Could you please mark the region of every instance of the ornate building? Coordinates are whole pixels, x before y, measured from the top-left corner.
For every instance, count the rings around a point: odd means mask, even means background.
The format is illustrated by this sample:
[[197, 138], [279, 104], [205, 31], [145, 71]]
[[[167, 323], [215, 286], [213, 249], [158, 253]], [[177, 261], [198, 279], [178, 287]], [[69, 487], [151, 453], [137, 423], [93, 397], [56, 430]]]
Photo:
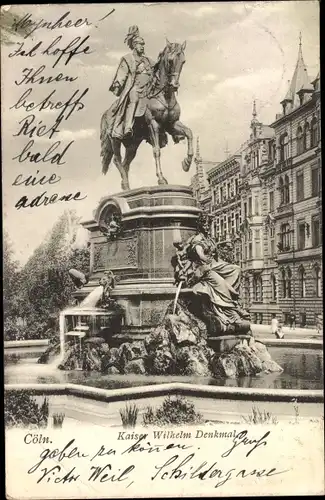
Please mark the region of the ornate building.
[[322, 313], [322, 219], [320, 107], [320, 76], [310, 80], [303, 58], [300, 39], [297, 63], [287, 93], [281, 103], [283, 112], [277, 115], [274, 123], [267, 127], [258, 121], [254, 102], [250, 138], [236, 153], [219, 163], [203, 161], [197, 148], [196, 162], [197, 172], [192, 181], [192, 187], [201, 205], [212, 214], [212, 233], [218, 242], [233, 240], [235, 259], [243, 269], [241, 295], [245, 307], [249, 308], [254, 323], [269, 323], [274, 312], [288, 324], [290, 313], [295, 314], [297, 326], [315, 326], [316, 315]]
[[254, 101], [250, 137], [242, 151], [240, 179], [241, 179], [240, 188], [242, 222], [241, 229], [242, 253], [242, 296], [245, 307], [249, 308], [253, 321], [263, 323], [274, 310], [270, 300], [268, 291], [269, 285], [269, 269], [275, 266], [274, 259], [274, 248], [267, 248], [268, 240], [264, 232], [264, 224], [268, 213], [268, 209], [265, 199], [264, 187], [261, 177], [261, 172], [269, 160], [270, 155], [273, 151], [272, 144], [274, 133], [273, 129], [263, 124], [257, 120], [256, 105]]
[[269, 288], [267, 292], [267, 300], [279, 309], [286, 324], [291, 313], [295, 314], [298, 326], [314, 326], [317, 314], [322, 313], [322, 257], [321, 166], [320, 107], [320, 81], [319, 74], [311, 83], [303, 58], [300, 39], [297, 64], [286, 95], [282, 102], [282, 114], [277, 114], [275, 122], [271, 125], [275, 133], [275, 140], [269, 144], [269, 161], [263, 168], [261, 173], [264, 189], [264, 201], [268, 214], [266, 218], [264, 231], [265, 241], [264, 249], [269, 257]]

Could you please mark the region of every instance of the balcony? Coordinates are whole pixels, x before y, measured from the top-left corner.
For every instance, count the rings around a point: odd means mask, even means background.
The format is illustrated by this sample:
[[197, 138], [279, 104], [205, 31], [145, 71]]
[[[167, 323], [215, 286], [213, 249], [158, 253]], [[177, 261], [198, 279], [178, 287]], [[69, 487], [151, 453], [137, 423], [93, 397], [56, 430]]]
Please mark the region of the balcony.
[[288, 169], [292, 166], [292, 159], [291, 157], [284, 160], [280, 160], [277, 164], [276, 168], [278, 172], [280, 172], [284, 171]]
[[264, 262], [263, 258], [252, 258], [242, 262], [242, 270], [245, 271], [263, 270], [264, 266]]
[[285, 216], [289, 216], [293, 215], [293, 203], [291, 202], [289, 203], [283, 204], [277, 207], [277, 212], [275, 217], [278, 218]]

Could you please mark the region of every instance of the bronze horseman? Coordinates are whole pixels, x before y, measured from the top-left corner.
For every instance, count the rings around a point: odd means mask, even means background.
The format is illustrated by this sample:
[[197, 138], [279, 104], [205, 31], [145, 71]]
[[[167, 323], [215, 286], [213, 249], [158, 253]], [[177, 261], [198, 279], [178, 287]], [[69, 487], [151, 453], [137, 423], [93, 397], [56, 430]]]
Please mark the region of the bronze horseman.
[[[185, 172], [189, 170], [193, 156], [193, 143], [191, 130], [179, 121], [180, 109], [175, 94], [179, 87], [179, 79], [185, 60], [185, 52], [186, 43], [181, 44], [168, 42], [155, 63], [144, 54], [144, 41], [140, 34], [137, 26], [131, 26], [125, 40], [132, 52], [124, 56], [121, 60], [110, 89], [118, 98], [108, 110], [103, 114], [101, 122], [101, 142], [102, 172], [106, 174], [112, 159], [120, 172], [122, 181], [122, 189], [129, 189], [129, 167], [135, 157], [139, 146], [144, 139], [152, 145], [155, 162], [158, 184], [168, 184], [162, 172], [160, 160], [160, 149], [167, 144], [167, 134], [171, 135], [175, 144], [186, 137], [187, 141], [187, 155], [181, 164]], [[125, 145], [125, 155], [123, 159], [121, 153], [121, 144]]]
[[146, 97], [149, 91], [149, 85], [152, 79], [154, 66], [154, 61], [145, 56], [144, 51], [145, 43], [142, 37], [139, 36], [137, 27], [133, 25], [130, 29], [125, 41], [132, 52], [126, 55], [122, 58], [111, 86], [109, 90], [115, 94], [119, 98], [114, 105], [114, 119], [111, 124], [112, 128], [110, 132], [112, 136], [121, 139], [126, 137], [132, 135], [135, 115], [141, 116], [145, 109], [146, 101]]

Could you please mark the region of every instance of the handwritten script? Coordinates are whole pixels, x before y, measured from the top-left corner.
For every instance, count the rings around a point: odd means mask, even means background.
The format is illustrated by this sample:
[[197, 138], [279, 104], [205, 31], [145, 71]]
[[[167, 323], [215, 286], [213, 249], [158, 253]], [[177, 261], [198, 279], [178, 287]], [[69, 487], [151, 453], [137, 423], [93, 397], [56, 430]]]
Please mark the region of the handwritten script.
[[[153, 442], [147, 434], [138, 434], [134, 436], [134, 443], [125, 445], [124, 433], [120, 433], [122, 442], [120, 448], [107, 444], [102, 444], [91, 451], [85, 451], [73, 437], [62, 448], [48, 447], [44, 449], [33, 464], [28, 470], [28, 474], [34, 477], [36, 484], [43, 483], [60, 484], [81, 482], [86, 483], [120, 483], [124, 488], [128, 488], [144, 477], [150, 482], [191, 480], [198, 481], [210, 481], [214, 488], [218, 488], [232, 481], [243, 481], [249, 478], [267, 478], [288, 472], [288, 470], [280, 470], [275, 466], [263, 467], [259, 454], [261, 449], [268, 447], [271, 431], [263, 432], [257, 437], [251, 437], [249, 431], [243, 430], [234, 433], [232, 439], [220, 440], [212, 444], [214, 451], [206, 458], [202, 456], [199, 439], [197, 447], [192, 441], [175, 441]], [[147, 456], [145, 469], [140, 465], [139, 456]], [[25, 439], [25, 444], [30, 444], [34, 441], [27, 435]], [[234, 465], [232, 468], [232, 460], [235, 455]], [[252, 467], [253, 462], [259, 467]]]
[[[91, 45], [92, 29], [113, 14], [116, 9], [112, 9], [105, 15], [95, 22], [86, 18], [76, 18], [69, 10], [53, 19], [34, 19], [32, 14], [28, 13], [13, 22], [11, 27], [13, 32], [23, 32], [22, 41], [16, 42], [8, 55], [14, 65], [21, 68], [21, 75], [13, 80], [13, 85], [19, 89], [19, 96], [15, 102], [11, 104], [10, 110], [18, 115], [16, 131], [13, 135], [15, 146], [18, 138], [24, 138], [23, 147], [21, 141], [11, 160], [21, 167], [21, 171], [12, 182], [13, 187], [24, 186], [26, 190], [35, 187], [42, 187], [42, 191], [36, 195], [23, 194], [15, 204], [16, 210], [50, 205], [57, 202], [80, 201], [88, 196], [78, 191], [62, 194], [57, 193], [49, 194], [46, 189], [55, 184], [58, 185], [62, 179], [60, 168], [67, 165], [67, 160], [73, 157], [72, 149], [76, 140], [65, 141], [57, 137], [73, 116], [85, 111], [91, 89], [79, 87], [79, 75], [72, 72], [71, 61], [78, 57], [82, 59], [88, 58], [94, 51]], [[52, 168], [52, 172], [44, 171], [44, 166]], [[75, 35], [80, 30], [80, 36], [71, 36], [71, 30]], [[35, 61], [42, 62], [39, 66]]]

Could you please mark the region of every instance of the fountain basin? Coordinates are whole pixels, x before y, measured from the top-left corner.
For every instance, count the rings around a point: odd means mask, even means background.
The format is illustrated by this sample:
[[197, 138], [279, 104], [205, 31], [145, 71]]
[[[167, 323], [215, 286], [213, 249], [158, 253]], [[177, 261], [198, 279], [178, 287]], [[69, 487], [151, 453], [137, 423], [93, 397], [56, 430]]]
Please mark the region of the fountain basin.
[[110, 390], [88, 387], [72, 384], [9, 384], [5, 386], [5, 391], [17, 391], [24, 389], [30, 392], [40, 404], [45, 395], [49, 401], [49, 421], [52, 421], [53, 415], [57, 413], [65, 413], [65, 424], [77, 422], [105, 426], [117, 427], [121, 426], [119, 410], [125, 407], [125, 403], [130, 401], [138, 407], [139, 411], [138, 421], [141, 422], [141, 417], [149, 405], [154, 409], [161, 405], [167, 395], [181, 395], [194, 404], [197, 411], [201, 413], [204, 420], [214, 423], [244, 424], [244, 420], [251, 412], [253, 407], [257, 407], [263, 411], [269, 412], [279, 421], [294, 422], [299, 411], [299, 420], [317, 420], [322, 418], [323, 412], [323, 391], [289, 390], [271, 390], [257, 389], [206, 386], [176, 382], [151, 386], [126, 388]]

